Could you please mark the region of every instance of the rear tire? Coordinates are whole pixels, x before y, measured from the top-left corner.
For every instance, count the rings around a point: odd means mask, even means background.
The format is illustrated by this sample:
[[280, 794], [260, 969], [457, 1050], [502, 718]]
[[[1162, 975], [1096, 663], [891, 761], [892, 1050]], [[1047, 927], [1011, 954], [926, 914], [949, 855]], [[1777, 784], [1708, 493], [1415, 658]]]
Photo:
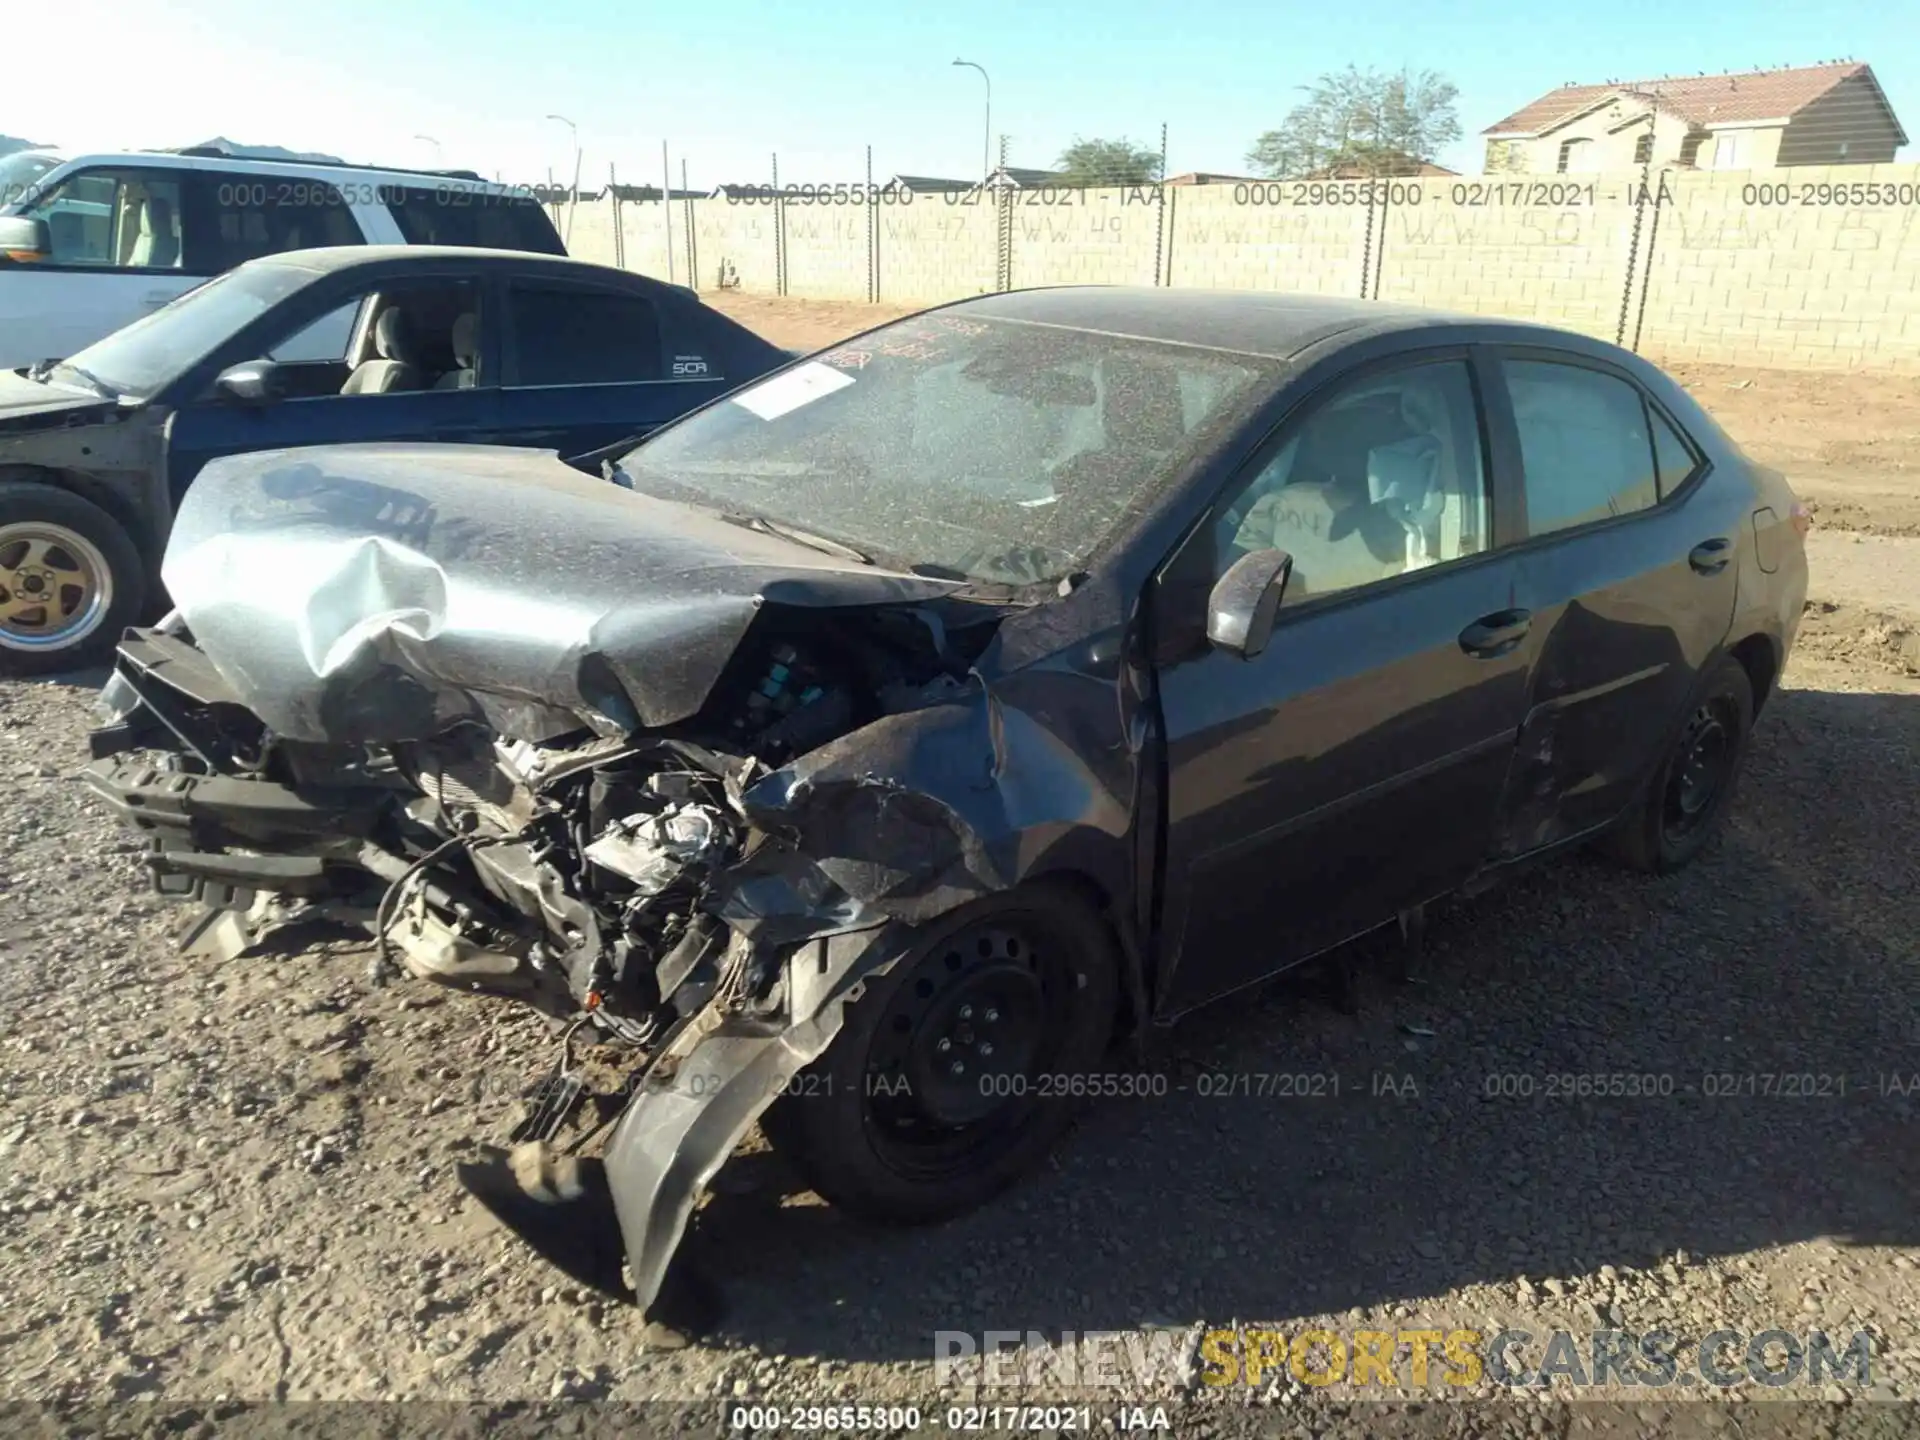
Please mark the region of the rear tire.
[[891, 972], [869, 982], [828, 1051], [798, 1076], [762, 1121], [769, 1140], [829, 1203], [865, 1218], [889, 1223], [925, 1223], [967, 1212], [1005, 1188], [1044, 1156], [1072, 1120], [1079, 1103], [1060, 1079], [1096, 1073], [1114, 1029], [1120, 960], [1110, 931], [1093, 907], [1072, 890], [1038, 883], [970, 904], [937, 922]]
[[1733, 796], [1750, 737], [1754, 711], [1752, 685], [1744, 668], [1729, 655], [1715, 662], [1692, 697], [1679, 734], [1651, 778], [1646, 792], [1619, 825], [1599, 842], [1597, 848], [1620, 863], [1649, 874], [1674, 873], [1694, 861], [1719, 828]]
[[52, 485], [28, 481], [0, 482], [0, 675], [23, 676], [77, 668], [91, 664], [113, 650], [125, 628], [142, 615], [148, 590], [146, 569], [134, 541], [112, 516], [86, 499]]

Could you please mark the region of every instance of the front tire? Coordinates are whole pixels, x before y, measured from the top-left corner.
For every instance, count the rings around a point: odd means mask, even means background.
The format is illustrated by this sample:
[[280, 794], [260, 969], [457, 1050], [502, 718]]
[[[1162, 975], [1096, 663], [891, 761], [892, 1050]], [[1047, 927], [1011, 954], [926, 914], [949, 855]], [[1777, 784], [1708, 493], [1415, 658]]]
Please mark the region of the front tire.
[[1117, 1006], [1119, 959], [1112, 935], [1095, 909], [1072, 890], [1037, 884], [969, 904], [937, 922], [892, 971], [868, 983], [829, 1050], [796, 1079], [763, 1119], [763, 1130], [825, 1200], [863, 1218], [894, 1223], [924, 1223], [967, 1212], [999, 1193], [1041, 1158], [1071, 1122], [1077, 1106], [1068, 1078], [1095, 1072], [1112, 1035]]
[[1603, 839], [1599, 848], [1619, 862], [1647, 873], [1668, 874], [1684, 868], [1702, 852], [1720, 826], [1732, 797], [1748, 746], [1753, 720], [1753, 690], [1745, 669], [1734, 658], [1723, 656], [1708, 672], [1691, 701], [1679, 734], [1654, 774], [1644, 795], [1619, 825]]
[[120, 524], [97, 505], [55, 486], [28, 481], [0, 482], [0, 674], [22, 676], [76, 668], [94, 662], [112, 649], [126, 627], [141, 615], [147, 592], [146, 572], [135, 543]]

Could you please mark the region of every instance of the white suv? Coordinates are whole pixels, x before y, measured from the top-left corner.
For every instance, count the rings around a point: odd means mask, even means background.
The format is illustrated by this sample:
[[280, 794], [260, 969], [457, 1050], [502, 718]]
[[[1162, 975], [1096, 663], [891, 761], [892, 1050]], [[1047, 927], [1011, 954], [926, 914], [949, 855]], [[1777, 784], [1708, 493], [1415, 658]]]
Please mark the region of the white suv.
[[212, 277], [254, 258], [290, 250], [352, 244], [461, 245], [565, 255], [564, 245], [546, 210], [526, 189], [489, 183], [471, 172], [417, 172], [326, 164], [247, 160], [191, 152], [93, 155], [66, 160], [0, 197], [0, 371], [71, 355]]

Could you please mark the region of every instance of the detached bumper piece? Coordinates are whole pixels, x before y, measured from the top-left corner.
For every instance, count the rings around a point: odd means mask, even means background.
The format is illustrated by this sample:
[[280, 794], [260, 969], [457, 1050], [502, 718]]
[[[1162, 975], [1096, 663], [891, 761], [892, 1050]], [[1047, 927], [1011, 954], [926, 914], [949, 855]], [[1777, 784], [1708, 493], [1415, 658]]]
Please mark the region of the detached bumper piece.
[[268, 780], [194, 774], [162, 768], [137, 754], [100, 760], [83, 772], [83, 780], [132, 828], [150, 837], [153, 847], [147, 860], [160, 894], [230, 906], [240, 891], [267, 890], [301, 897], [333, 893], [337, 888], [331, 862], [353, 865], [372, 820], [362, 796], [302, 792]]

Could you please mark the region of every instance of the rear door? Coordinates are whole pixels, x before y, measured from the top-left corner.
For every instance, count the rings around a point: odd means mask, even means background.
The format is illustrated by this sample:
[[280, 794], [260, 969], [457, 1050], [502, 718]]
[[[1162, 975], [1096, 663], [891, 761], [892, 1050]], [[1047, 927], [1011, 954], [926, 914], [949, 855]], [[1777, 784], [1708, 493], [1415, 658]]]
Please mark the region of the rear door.
[[1171, 1016], [1360, 933], [1461, 882], [1486, 859], [1526, 699], [1525, 615], [1516, 609], [1517, 560], [1495, 541], [1495, 469], [1484, 436], [1475, 367], [1464, 349], [1393, 361], [1335, 382], [1274, 436], [1218, 500], [1214, 519], [1168, 566], [1157, 609], [1200, 595], [1243, 552], [1274, 547], [1292, 553], [1296, 567], [1266, 652], [1248, 661], [1202, 645], [1161, 665], [1158, 680], [1167, 746], [1166, 898], [1161, 924], [1174, 961], [1157, 1008]]
[[73, 172], [52, 184], [19, 212], [46, 221], [52, 245], [51, 259], [22, 263], [0, 257], [0, 368], [11, 368], [43, 359], [67, 357], [170, 301], [217, 272], [193, 246], [199, 237], [183, 224], [183, 195], [192, 172], [175, 167], [95, 166]]
[[1519, 549], [1523, 605], [1531, 612], [1529, 709], [1503, 809], [1501, 852], [1518, 854], [1589, 832], [1617, 817], [1642, 789], [1706, 664], [1725, 641], [1736, 601], [1735, 541], [1746, 514], [1739, 494], [1703, 484], [1706, 455], [1627, 373], [1598, 361], [1560, 351], [1508, 347], [1497, 351], [1494, 423], [1511, 437], [1524, 478], [1518, 498], [1526, 540]]
[[538, 277], [510, 278], [506, 288], [501, 429], [504, 443], [558, 451], [563, 457], [583, 454], [653, 430], [729, 388], [726, 372], [728, 355], [686, 317], [700, 307], [681, 305], [673, 294]]

